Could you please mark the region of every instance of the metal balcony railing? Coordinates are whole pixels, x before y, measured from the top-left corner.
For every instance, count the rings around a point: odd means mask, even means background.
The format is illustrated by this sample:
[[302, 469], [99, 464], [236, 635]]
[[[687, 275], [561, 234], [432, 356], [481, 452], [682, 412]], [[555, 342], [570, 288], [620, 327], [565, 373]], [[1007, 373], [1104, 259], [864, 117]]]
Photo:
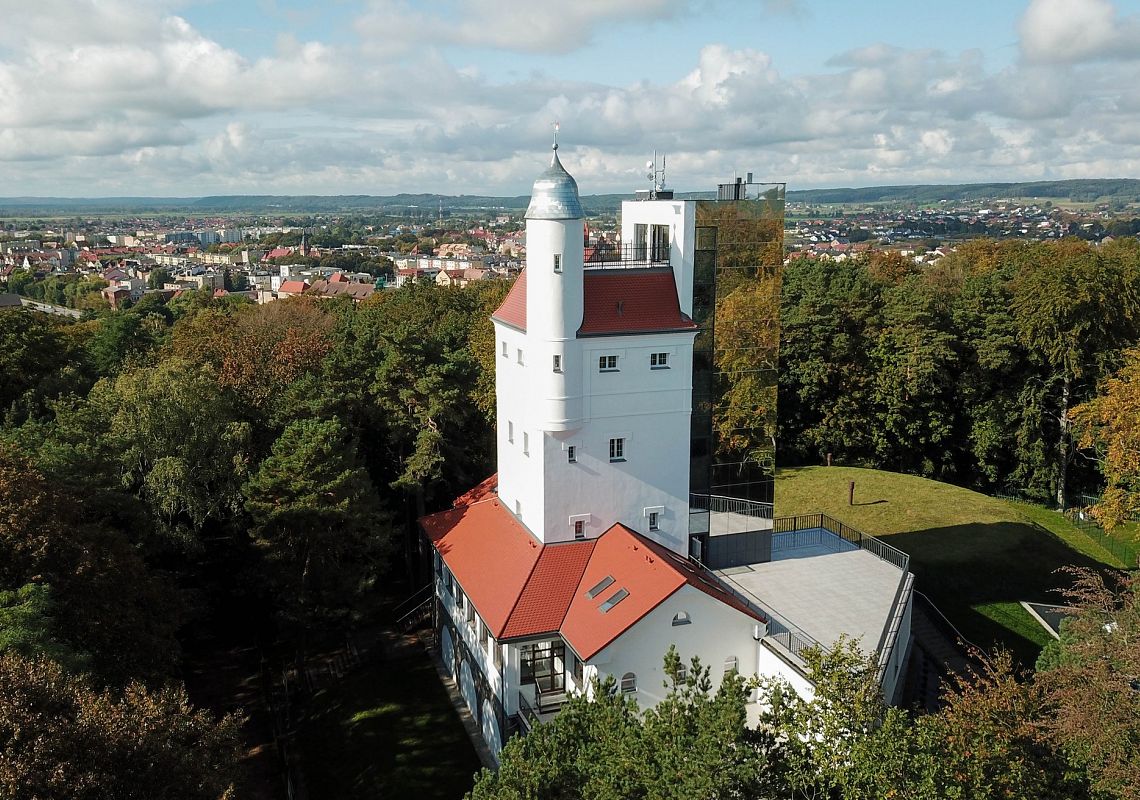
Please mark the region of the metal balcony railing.
[[666, 266], [670, 264], [670, 249], [668, 244], [650, 246], [636, 243], [625, 242], [618, 244], [601, 243], [586, 248], [584, 269], [645, 268], [649, 267]]
[[826, 530], [906, 572], [909, 567], [909, 555], [875, 537], [857, 530], [825, 514], [818, 513], [788, 517], [782, 517], [774, 519], [773, 532], [777, 534], [817, 529]]

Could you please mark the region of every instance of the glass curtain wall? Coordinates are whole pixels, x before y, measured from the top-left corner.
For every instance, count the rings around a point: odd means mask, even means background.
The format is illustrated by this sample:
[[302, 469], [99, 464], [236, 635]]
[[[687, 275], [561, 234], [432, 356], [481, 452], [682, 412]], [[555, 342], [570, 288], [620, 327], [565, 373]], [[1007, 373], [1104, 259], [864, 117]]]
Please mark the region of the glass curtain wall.
[[784, 184], [729, 184], [739, 198], [696, 202], [693, 318], [701, 327], [694, 346], [691, 491], [769, 503], [773, 501], [776, 438], [777, 373], [780, 330], [779, 304], [781, 275], [784, 258]]

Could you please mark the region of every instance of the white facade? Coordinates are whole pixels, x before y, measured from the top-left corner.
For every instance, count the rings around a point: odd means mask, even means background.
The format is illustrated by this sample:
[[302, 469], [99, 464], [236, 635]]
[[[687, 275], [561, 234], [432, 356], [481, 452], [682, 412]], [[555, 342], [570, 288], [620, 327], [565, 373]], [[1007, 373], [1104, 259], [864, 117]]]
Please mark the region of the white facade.
[[[695, 203], [691, 201], [674, 200], [623, 201], [621, 217], [621, 242], [645, 246], [648, 252], [652, 235], [651, 226], [662, 226], [667, 230], [668, 242], [668, 260], [673, 269], [682, 312], [691, 316], [692, 309], [695, 243], [693, 239], [695, 232]], [[644, 232], [638, 226], [645, 226]]]

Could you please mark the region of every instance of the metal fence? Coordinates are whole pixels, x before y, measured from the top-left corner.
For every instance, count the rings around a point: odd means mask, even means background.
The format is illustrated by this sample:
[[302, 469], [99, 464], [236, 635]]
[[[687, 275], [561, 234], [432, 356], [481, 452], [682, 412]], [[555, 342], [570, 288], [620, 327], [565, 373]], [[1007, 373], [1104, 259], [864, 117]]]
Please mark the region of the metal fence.
[[[1129, 541], [1106, 531], [1089, 512], [1089, 508], [1099, 502], [1101, 498], [1095, 495], [1075, 494], [1067, 498], [1067, 508], [1062, 512], [1064, 517], [1084, 534], [1091, 541], [1109, 553], [1128, 569], [1136, 568], [1140, 562], [1140, 541]], [[1031, 506], [1056, 513], [1056, 507], [1021, 495], [1006, 493], [999, 493], [991, 496], [999, 499]]]
[[584, 269], [596, 269], [639, 268], [669, 265], [670, 249], [668, 244], [650, 246], [646, 244], [625, 242], [618, 244], [600, 244], [585, 253]]
[[894, 565], [905, 572], [909, 569], [909, 555], [875, 537], [857, 530], [823, 513], [775, 518], [772, 529], [776, 534], [821, 528], [830, 532], [887, 562]]
[[773, 504], [718, 495], [690, 494], [690, 509], [720, 513], [730, 513], [770, 520], [773, 519]]

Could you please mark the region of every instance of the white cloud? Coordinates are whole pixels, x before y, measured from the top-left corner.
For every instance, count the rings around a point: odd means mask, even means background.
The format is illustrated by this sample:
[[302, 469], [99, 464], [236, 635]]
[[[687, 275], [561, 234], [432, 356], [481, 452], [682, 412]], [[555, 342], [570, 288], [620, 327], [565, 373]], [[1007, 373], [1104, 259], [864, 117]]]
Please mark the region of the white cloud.
[[[18, 18], [22, 36], [0, 28], [0, 102], [6, 124], [0, 132], [0, 193], [13, 194], [393, 193], [403, 191], [523, 194], [544, 165], [552, 120], [562, 121], [563, 159], [586, 193], [629, 190], [644, 183], [642, 164], [653, 148], [668, 155], [670, 185], [684, 189], [708, 188], [738, 170], [800, 186], [1014, 179], [1085, 174], [1130, 174], [1140, 160], [1140, 62], [1122, 57], [1085, 65], [1089, 44], [1072, 45], [1063, 59], [1030, 57], [1042, 47], [1058, 53], [1048, 28], [1036, 22], [1049, 2], [1033, 2], [1022, 21], [1022, 61], [1000, 69], [988, 68], [983, 54], [870, 44], [837, 54], [819, 72], [785, 76], [769, 53], [709, 42], [688, 57], [676, 81], [590, 82], [537, 74], [511, 80], [463, 64], [438, 42], [473, 40], [516, 51], [524, 32], [552, 48], [587, 41], [602, 27], [633, 20], [684, 22], [691, 0], [588, 1], [572, 5], [559, 27], [538, 20], [537, 3], [454, 0], [421, 5], [373, 2], [360, 26], [367, 33], [386, 20], [385, 40], [434, 41], [402, 53], [366, 36], [358, 46], [280, 37], [272, 51], [256, 57], [220, 43], [179, 16], [174, 0], [143, 4], [106, 0], [43, 0], [35, 5], [0, 0], [0, 10]], [[1089, 8], [1082, 42], [1103, 41], [1103, 2], [1072, 0]], [[439, 24], [431, 39], [408, 34], [419, 26]], [[468, 26], [477, 13], [497, 22], [476, 31]], [[1128, 19], [1110, 15], [1117, 40]]]
[[1032, 0], [1019, 23], [1021, 52], [1027, 61], [1039, 63], [1067, 63], [1115, 59], [1140, 59], [1140, 15], [1121, 17], [1110, 0]]

